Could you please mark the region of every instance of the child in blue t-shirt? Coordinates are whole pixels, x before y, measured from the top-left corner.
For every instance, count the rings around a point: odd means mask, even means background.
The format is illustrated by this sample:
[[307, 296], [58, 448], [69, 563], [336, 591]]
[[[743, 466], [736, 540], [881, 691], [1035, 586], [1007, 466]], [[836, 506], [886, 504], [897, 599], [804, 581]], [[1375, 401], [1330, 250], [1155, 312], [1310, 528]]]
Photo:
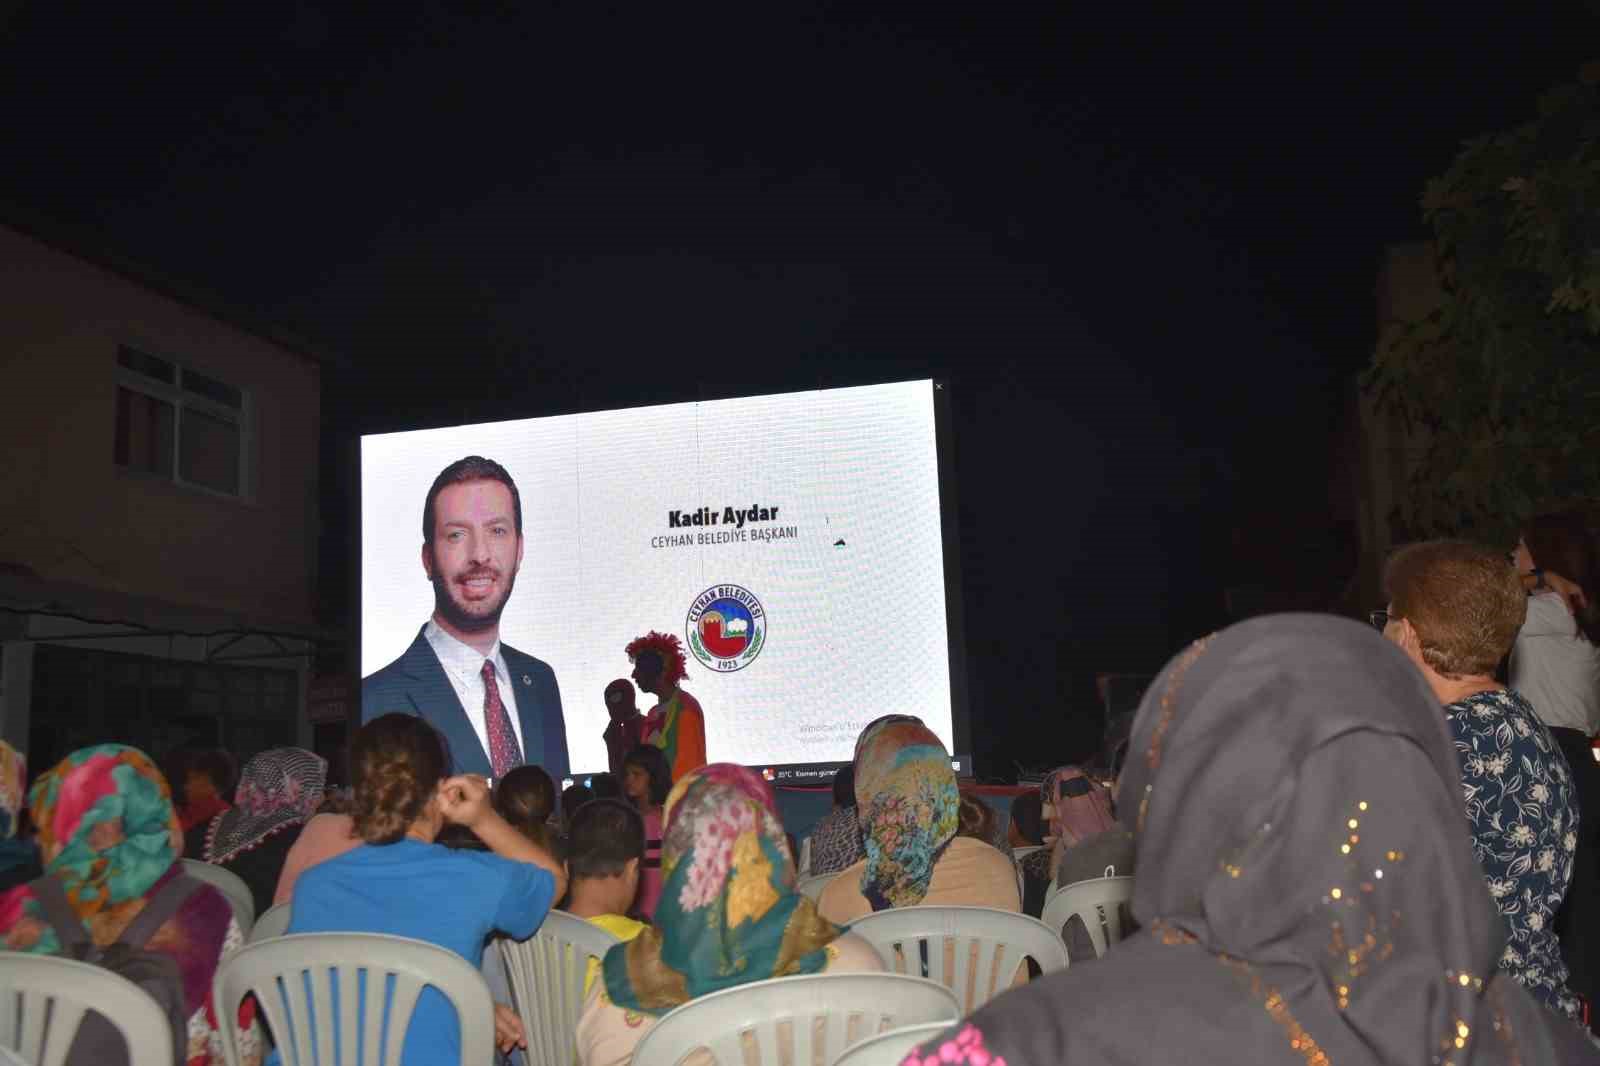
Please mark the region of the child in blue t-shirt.
[[[532, 936], [567, 885], [563, 866], [545, 849], [522, 835], [493, 810], [486, 781], [473, 774], [446, 778], [450, 762], [442, 739], [422, 718], [391, 713], [368, 722], [353, 738], [350, 753], [354, 790], [353, 830], [366, 843], [307, 870], [295, 884], [289, 933], [364, 932], [410, 937], [448, 948], [477, 967], [487, 937], [498, 929], [519, 940]], [[459, 1060], [460, 1038], [458, 1016], [441, 992], [424, 989], [406, 1031], [402, 1066], [429, 1066]], [[450, 850], [433, 842], [446, 824], [466, 826], [493, 852]], [[503, 1051], [527, 1046], [520, 1023], [510, 1009], [496, 1006], [496, 1042]]]

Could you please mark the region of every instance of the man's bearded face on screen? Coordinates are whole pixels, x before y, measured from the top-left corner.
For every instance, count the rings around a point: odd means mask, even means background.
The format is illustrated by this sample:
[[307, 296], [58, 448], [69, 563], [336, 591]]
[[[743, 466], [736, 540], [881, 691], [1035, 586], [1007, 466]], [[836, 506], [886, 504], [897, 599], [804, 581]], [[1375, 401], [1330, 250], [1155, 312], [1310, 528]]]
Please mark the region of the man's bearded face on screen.
[[422, 562], [435, 591], [436, 612], [443, 621], [463, 632], [479, 632], [496, 626], [511, 593], [522, 558], [523, 541], [516, 528], [511, 493], [501, 481], [475, 480], [445, 486], [435, 497], [434, 536], [424, 548]]

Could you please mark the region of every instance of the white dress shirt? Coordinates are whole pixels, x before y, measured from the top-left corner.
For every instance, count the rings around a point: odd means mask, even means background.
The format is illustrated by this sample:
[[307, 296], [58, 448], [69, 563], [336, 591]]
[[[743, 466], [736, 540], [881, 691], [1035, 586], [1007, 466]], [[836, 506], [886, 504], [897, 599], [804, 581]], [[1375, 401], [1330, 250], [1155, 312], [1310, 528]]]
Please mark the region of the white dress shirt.
[[438, 659], [453, 687], [485, 753], [490, 751], [484, 708], [486, 689], [481, 672], [485, 659], [493, 663], [500, 697], [509, 717], [519, 747], [526, 761], [528, 756], [524, 746], [513, 683], [502, 654], [500, 640], [496, 640], [487, 657], [448, 633], [430, 619], [424, 627], [424, 636]]
[[1510, 686], [1526, 698], [1545, 725], [1579, 730], [1592, 737], [1600, 727], [1600, 652], [1579, 632], [1575, 618], [1559, 594], [1545, 593], [1529, 597], [1526, 620], [1517, 637], [1510, 660]]

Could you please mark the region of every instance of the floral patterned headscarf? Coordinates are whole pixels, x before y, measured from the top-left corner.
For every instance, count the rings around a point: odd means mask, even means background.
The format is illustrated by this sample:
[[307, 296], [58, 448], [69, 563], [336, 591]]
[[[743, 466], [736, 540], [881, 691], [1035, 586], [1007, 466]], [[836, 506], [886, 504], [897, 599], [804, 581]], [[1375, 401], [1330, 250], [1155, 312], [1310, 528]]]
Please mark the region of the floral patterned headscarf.
[[[146, 894], [183, 854], [183, 836], [165, 778], [145, 753], [125, 745], [107, 744], [78, 750], [41, 776], [32, 787], [30, 800], [44, 872], [60, 881], [71, 906], [98, 944], [110, 943], [144, 905]], [[0, 899], [0, 933], [10, 929], [26, 916], [8, 912], [33, 903], [26, 885]], [[27, 944], [6, 943], [15, 949], [53, 955], [61, 949], [54, 932], [47, 931]]]
[[959, 791], [949, 755], [936, 735], [918, 719], [892, 715], [869, 725], [858, 739], [855, 756], [855, 781], [859, 822], [863, 828], [866, 862], [860, 888], [874, 911], [920, 904], [928, 893], [935, 865], [958, 830]]
[[612, 947], [605, 956], [603, 970], [607, 995], [622, 1008], [658, 1016], [698, 996], [767, 978], [819, 972], [827, 962], [826, 945], [843, 932], [818, 914], [812, 901], [797, 891], [795, 869], [770, 786], [756, 773], [734, 764], [716, 763], [696, 770], [676, 783], [665, 804], [662, 862], [663, 889], [654, 914], [654, 925], [629, 942]]
[[327, 760], [302, 748], [287, 747], [266, 751], [254, 757], [245, 767], [236, 790], [234, 806], [212, 818], [208, 826], [202, 857], [206, 862], [223, 863], [254, 847], [273, 834], [303, 823], [315, 813], [322, 802], [327, 776]]

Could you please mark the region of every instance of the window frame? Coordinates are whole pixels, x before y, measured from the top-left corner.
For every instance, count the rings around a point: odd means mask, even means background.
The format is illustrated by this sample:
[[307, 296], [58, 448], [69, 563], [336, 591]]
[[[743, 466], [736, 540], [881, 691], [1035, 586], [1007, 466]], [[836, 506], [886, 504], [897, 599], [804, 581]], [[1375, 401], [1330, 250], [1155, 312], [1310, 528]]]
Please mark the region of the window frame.
[[[120, 341], [117, 345], [114, 382], [116, 386], [172, 405], [174, 411], [171, 468], [163, 474], [115, 462], [117, 440], [113, 440], [113, 464], [124, 473], [169, 482], [186, 489], [228, 500], [254, 502], [254, 461], [255, 425], [253, 395], [250, 389], [184, 360], [175, 359], [154, 347]], [[185, 479], [182, 475], [184, 409], [235, 425], [239, 432], [238, 492], [230, 492]], [[241, 405], [236, 409], [203, 395], [184, 390], [184, 373], [190, 371], [238, 390]], [[175, 383], [169, 384], [122, 365], [120, 357], [124, 350], [163, 361], [174, 368]], [[114, 407], [113, 430], [116, 434]]]

